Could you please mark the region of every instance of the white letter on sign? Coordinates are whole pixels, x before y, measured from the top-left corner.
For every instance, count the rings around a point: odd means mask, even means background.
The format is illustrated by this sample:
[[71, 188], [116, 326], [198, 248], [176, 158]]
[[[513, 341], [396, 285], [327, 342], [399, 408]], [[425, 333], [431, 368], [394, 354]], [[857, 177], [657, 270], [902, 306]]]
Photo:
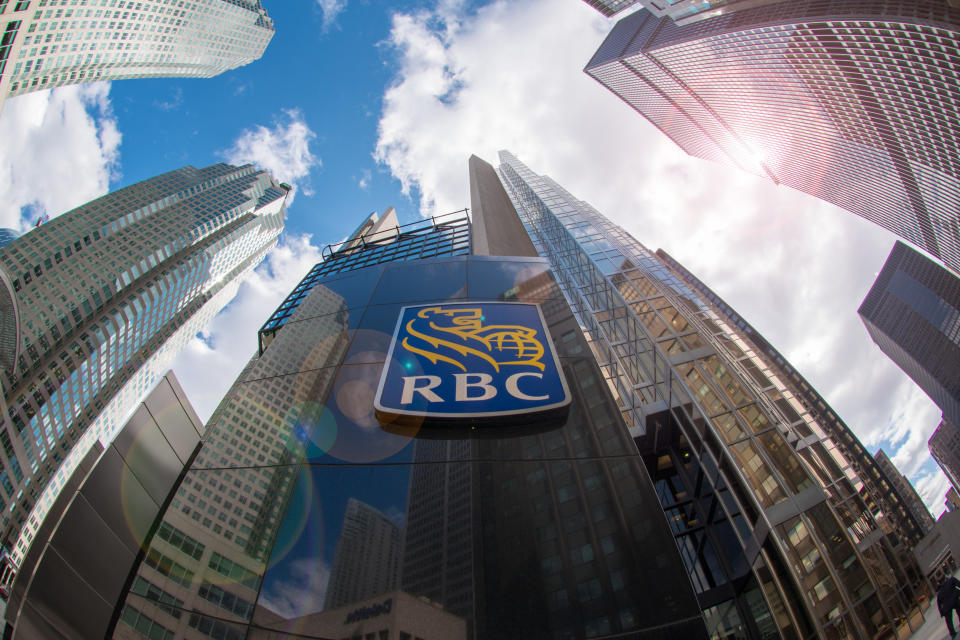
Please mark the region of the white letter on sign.
[[523, 377], [535, 377], [542, 380], [542, 374], [531, 372], [522, 372], [511, 375], [507, 378], [505, 385], [507, 392], [514, 397], [523, 400], [536, 401], [549, 399], [549, 395], [537, 396], [532, 396], [525, 394], [519, 390], [518, 384], [518, 380]]
[[[489, 384], [493, 379], [491, 375], [484, 373], [469, 373], [465, 374], [454, 374], [456, 381], [456, 386], [455, 399], [457, 402], [468, 401], [480, 401], [489, 399], [495, 396], [497, 392], [493, 386]], [[467, 392], [469, 387], [479, 387], [483, 389], [482, 394], [478, 396], [468, 396]], [[469, 377], [475, 378], [477, 382], [468, 382]]]
[[[443, 399], [437, 394], [430, 390], [442, 384], [440, 376], [425, 375], [427, 376], [403, 376], [403, 388], [401, 398], [401, 404], [408, 404], [412, 402], [414, 393], [419, 393], [429, 402], [443, 402]], [[427, 380], [427, 385], [420, 387], [416, 386], [418, 380]]]

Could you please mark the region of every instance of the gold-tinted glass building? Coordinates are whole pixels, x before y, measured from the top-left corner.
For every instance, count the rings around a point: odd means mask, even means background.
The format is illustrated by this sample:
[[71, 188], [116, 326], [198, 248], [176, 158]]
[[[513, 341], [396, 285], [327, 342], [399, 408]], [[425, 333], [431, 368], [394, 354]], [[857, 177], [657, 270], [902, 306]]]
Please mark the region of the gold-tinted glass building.
[[540, 255], [547, 257], [596, 358], [651, 476], [711, 634], [758, 638], [871, 638], [882, 632], [907, 633], [921, 621], [919, 605], [927, 588], [910, 554], [854, 461], [862, 458], [845, 439], [854, 437], [838, 419], [824, 420], [833, 411], [810, 404], [810, 392], [798, 393], [806, 383], [730, 308], [666, 254], [653, 252], [546, 176], [536, 174], [508, 152], [501, 152], [500, 176]]

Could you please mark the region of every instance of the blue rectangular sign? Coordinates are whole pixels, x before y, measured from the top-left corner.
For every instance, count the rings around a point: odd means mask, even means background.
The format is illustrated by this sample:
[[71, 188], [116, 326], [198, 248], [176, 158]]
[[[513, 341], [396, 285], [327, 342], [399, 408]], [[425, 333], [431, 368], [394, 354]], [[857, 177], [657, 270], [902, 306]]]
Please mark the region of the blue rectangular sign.
[[539, 306], [535, 304], [496, 302], [461, 302], [404, 307], [401, 311], [376, 395], [375, 406], [378, 413], [396, 416], [422, 416], [426, 418], [464, 419], [519, 415], [550, 411], [570, 404], [570, 394]]

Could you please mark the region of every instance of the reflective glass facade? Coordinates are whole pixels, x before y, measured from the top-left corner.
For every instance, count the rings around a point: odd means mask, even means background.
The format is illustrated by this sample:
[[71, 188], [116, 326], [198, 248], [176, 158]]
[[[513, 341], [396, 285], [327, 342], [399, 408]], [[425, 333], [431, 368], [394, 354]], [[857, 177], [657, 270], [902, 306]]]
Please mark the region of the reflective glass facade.
[[[791, 364], [750, 324], [713, 291], [660, 248], [655, 254], [687, 284], [694, 288], [741, 338], [751, 345], [754, 354], [785, 388], [787, 393], [798, 401], [828, 436], [832, 444], [848, 462], [863, 484], [858, 484], [857, 492], [867, 509], [875, 515], [884, 532], [904, 557], [902, 562], [909, 567], [914, 566], [910, 551], [930, 530], [922, 516], [930, 517], [925, 507], [915, 515], [913, 506], [897, 491], [885, 472], [852, 431], [827, 402]], [[752, 363], [744, 361], [744, 365], [753, 380], [762, 385], [763, 378]]]
[[[928, 446], [932, 456], [936, 461], [950, 481], [954, 496], [960, 486], [960, 429], [943, 420], [932, 435], [928, 442]], [[948, 492], [948, 509], [952, 511], [957, 509], [960, 502], [960, 498], [951, 506], [951, 494]]]
[[[401, 226], [373, 225], [380, 220], [375, 218], [375, 214], [362, 225], [351, 239], [337, 246], [328, 246], [323, 250], [324, 261], [315, 265], [264, 324], [259, 333], [259, 341], [261, 354], [276, 333], [294, 313], [299, 305], [318, 282], [332, 274], [356, 270], [380, 264], [445, 256], [468, 255], [471, 250], [470, 220], [464, 210]], [[374, 232], [364, 234], [368, 229]]]
[[858, 311], [871, 337], [884, 353], [915, 381], [942, 411], [947, 422], [960, 425], [960, 277], [901, 242], [897, 242]]
[[713, 637], [868, 638], [887, 632], [906, 634], [921, 621], [918, 603], [923, 579], [896, 549], [874, 514], [873, 504], [860, 476], [814, 412], [780, 375], [740, 326], [683, 279], [683, 274], [546, 176], [536, 175], [506, 151], [501, 153], [500, 175], [540, 255], [547, 257], [646, 464]]
[[636, 4], [636, 0], [583, 0], [589, 5], [600, 11], [604, 15], [609, 17], [627, 8]]
[[0, 248], [0, 306], [4, 310], [0, 338], [0, 373], [6, 409], [0, 424], [0, 495], [2, 538], [19, 563], [52, 501], [85, 454], [98, 440], [109, 443], [133, 406], [156, 384], [176, 355], [234, 295], [240, 277], [255, 266], [274, 245], [283, 226], [287, 188], [251, 165], [240, 167], [220, 164], [202, 169], [184, 168], [126, 187], [52, 219]]
[[656, 16], [668, 16], [680, 25], [735, 11], [785, 1], [783, 0], [583, 0], [608, 17], [620, 12], [634, 5], [640, 5]]
[[877, 3], [861, 1], [802, 0], [741, 9], [684, 26], [643, 9], [619, 21], [587, 66], [585, 71], [628, 103], [691, 155], [735, 166], [829, 201], [886, 228], [937, 257], [955, 271], [960, 271], [960, 116], [960, 101], [958, 29], [960, 10], [940, 1]]
[[[113, 638], [367, 638], [395, 640], [622, 637], [643, 639], [706, 638], [701, 612], [647, 473], [579, 327], [544, 259], [452, 255], [333, 271], [315, 281], [260, 354], [253, 358], [209, 421], [202, 448], [173, 497], [118, 612]], [[536, 425], [463, 424], [429, 428], [378, 422], [372, 400], [402, 306], [475, 300], [539, 303], [574, 400], [560, 421]]]
[[256, 60], [262, 55], [274, 32], [274, 25], [259, 0], [187, 0], [181, 3], [164, 0], [119, 1], [107, 5], [97, 0], [0, 0], [0, 109], [6, 96], [77, 83], [148, 77], [210, 77]]
[[935, 521], [916, 490], [910, 482], [898, 469], [881, 448], [874, 456], [880, 470], [893, 493], [897, 494], [898, 500], [907, 510], [911, 517], [923, 534], [928, 534], [933, 531]]

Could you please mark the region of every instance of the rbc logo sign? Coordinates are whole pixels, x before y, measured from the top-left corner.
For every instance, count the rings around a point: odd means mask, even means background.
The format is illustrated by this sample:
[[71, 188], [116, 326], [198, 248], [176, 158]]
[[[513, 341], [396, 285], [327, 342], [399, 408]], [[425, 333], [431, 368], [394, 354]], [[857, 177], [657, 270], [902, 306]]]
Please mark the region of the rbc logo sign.
[[469, 302], [404, 307], [401, 311], [375, 399], [376, 412], [387, 420], [401, 416], [448, 419], [495, 418], [543, 412], [569, 405], [570, 395], [539, 307], [534, 304], [494, 302]]

